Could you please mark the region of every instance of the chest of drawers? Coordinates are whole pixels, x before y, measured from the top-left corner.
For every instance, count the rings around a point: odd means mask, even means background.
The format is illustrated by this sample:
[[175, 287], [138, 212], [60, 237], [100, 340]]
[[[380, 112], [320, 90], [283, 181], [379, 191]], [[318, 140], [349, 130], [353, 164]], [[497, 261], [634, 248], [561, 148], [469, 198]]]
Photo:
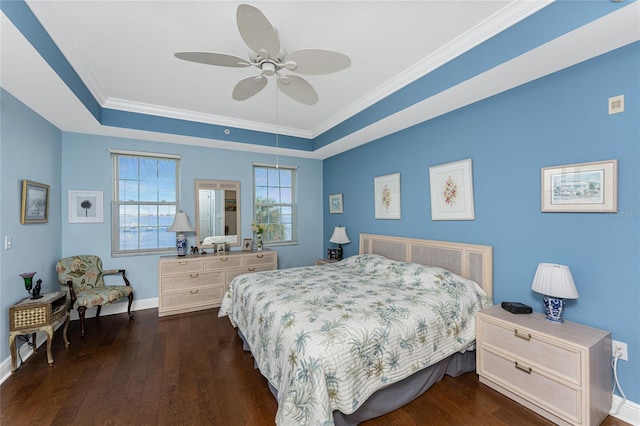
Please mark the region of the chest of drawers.
[[158, 312], [159, 316], [163, 316], [212, 308], [220, 305], [224, 294], [230, 282], [236, 277], [246, 273], [277, 269], [277, 252], [270, 250], [245, 252], [228, 252], [224, 254], [215, 254], [195, 256], [169, 256], [161, 257], [159, 261], [159, 289]]
[[557, 424], [584, 425], [597, 425], [606, 417], [611, 407], [612, 395], [612, 386], [610, 362], [611, 356], [611, 340], [609, 332], [566, 321], [560, 324], [547, 321], [544, 315], [536, 312], [532, 314], [511, 314], [497, 305], [477, 313], [477, 371], [481, 382], [504, 394]]

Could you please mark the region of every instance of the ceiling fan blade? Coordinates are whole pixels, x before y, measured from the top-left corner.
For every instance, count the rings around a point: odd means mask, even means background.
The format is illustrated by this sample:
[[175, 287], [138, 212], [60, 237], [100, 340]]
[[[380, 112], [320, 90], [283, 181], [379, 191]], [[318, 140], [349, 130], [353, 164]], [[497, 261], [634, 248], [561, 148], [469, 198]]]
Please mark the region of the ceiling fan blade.
[[331, 73], [343, 70], [347, 68], [351, 65], [351, 61], [349, 57], [343, 54], [332, 51], [319, 49], [303, 49], [292, 52], [285, 57], [284, 62], [286, 68], [297, 73], [305, 75], [315, 75]]
[[301, 77], [293, 75], [283, 75], [278, 78], [278, 88], [286, 95], [299, 102], [309, 105], [313, 105], [317, 103], [319, 99], [316, 91], [306, 80]]
[[247, 99], [255, 95], [263, 89], [267, 84], [268, 80], [261, 76], [254, 76], [243, 79], [237, 83], [233, 90], [232, 96], [234, 100], [242, 101]]
[[244, 42], [256, 53], [266, 58], [277, 58], [280, 51], [280, 42], [276, 31], [268, 20], [261, 11], [253, 6], [246, 4], [240, 4], [237, 10], [237, 23], [239, 31]]
[[179, 52], [174, 54], [176, 58], [184, 60], [198, 63], [228, 67], [246, 67], [251, 66], [249, 62], [241, 58], [227, 54], [206, 52]]

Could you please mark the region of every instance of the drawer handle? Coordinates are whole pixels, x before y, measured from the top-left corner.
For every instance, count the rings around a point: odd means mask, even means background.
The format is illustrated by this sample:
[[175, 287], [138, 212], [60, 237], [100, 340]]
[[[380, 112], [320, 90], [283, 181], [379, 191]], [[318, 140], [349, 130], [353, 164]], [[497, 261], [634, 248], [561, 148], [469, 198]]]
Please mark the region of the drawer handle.
[[199, 274], [195, 273], [197, 274], [190, 274], [190, 278], [198, 278]]
[[515, 368], [528, 374], [531, 374], [532, 370], [532, 368], [530, 367], [524, 367], [518, 364], [517, 360], [515, 363]]
[[262, 258], [265, 256], [263, 254], [259, 254], [255, 256], [258, 258]]
[[190, 294], [194, 295], [197, 294], [198, 294], [199, 290], [190, 290]]
[[181, 265], [187, 265], [188, 262], [186, 261], [179, 261], [178, 264]]
[[251, 271], [255, 271], [255, 267], [249, 267], [248, 270]]
[[520, 334], [517, 329], [514, 329], [514, 336], [520, 338], [524, 340], [529, 341], [531, 340], [531, 334], [527, 333], [526, 335], [524, 334]]

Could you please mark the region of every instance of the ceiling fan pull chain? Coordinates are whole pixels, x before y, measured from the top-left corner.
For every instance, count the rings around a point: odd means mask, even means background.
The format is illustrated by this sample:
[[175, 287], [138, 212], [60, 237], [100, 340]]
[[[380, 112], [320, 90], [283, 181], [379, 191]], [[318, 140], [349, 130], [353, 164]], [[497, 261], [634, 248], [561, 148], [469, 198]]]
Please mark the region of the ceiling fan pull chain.
[[280, 168], [279, 167], [279, 150], [278, 152], [279, 146], [279, 113], [278, 92], [278, 88], [276, 83], [275, 88], [275, 99], [276, 109], [275, 107], [276, 113], [276, 169]]

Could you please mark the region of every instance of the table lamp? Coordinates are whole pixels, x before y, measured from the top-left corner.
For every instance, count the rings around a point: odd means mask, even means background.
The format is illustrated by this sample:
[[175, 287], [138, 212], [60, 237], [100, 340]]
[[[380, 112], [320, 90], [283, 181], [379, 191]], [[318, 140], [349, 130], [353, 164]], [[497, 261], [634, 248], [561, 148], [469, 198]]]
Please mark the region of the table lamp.
[[168, 229], [169, 232], [177, 232], [176, 241], [176, 247], [178, 252], [178, 256], [185, 256], [186, 254], [187, 239], [183, 232], [193, 232], [194, 230], [189, 221], [187, 214], [181, 209], [175, 216], [174, 221]]
[[338, 226], [334, 228], [334, 231], [329, 241], [332, 243], [338, 244], [337, 255], [337, 260], [342, 260], [343, 253], [342, 244], [350, 243], [350, 239], [348, 237], [346, 233], [346, 228], [344, 227]]
[[557, 323], [561, 323], [564, 321], [562, 316], [565, 303], [563, 299], [576, 299], [579, 297], [569, 266], [547, 263], [540, 263], [537, 268], [532, 285], [532, 290], [536, 292], [544, 295], [543, 300], [547, 315], [545, 319]]

